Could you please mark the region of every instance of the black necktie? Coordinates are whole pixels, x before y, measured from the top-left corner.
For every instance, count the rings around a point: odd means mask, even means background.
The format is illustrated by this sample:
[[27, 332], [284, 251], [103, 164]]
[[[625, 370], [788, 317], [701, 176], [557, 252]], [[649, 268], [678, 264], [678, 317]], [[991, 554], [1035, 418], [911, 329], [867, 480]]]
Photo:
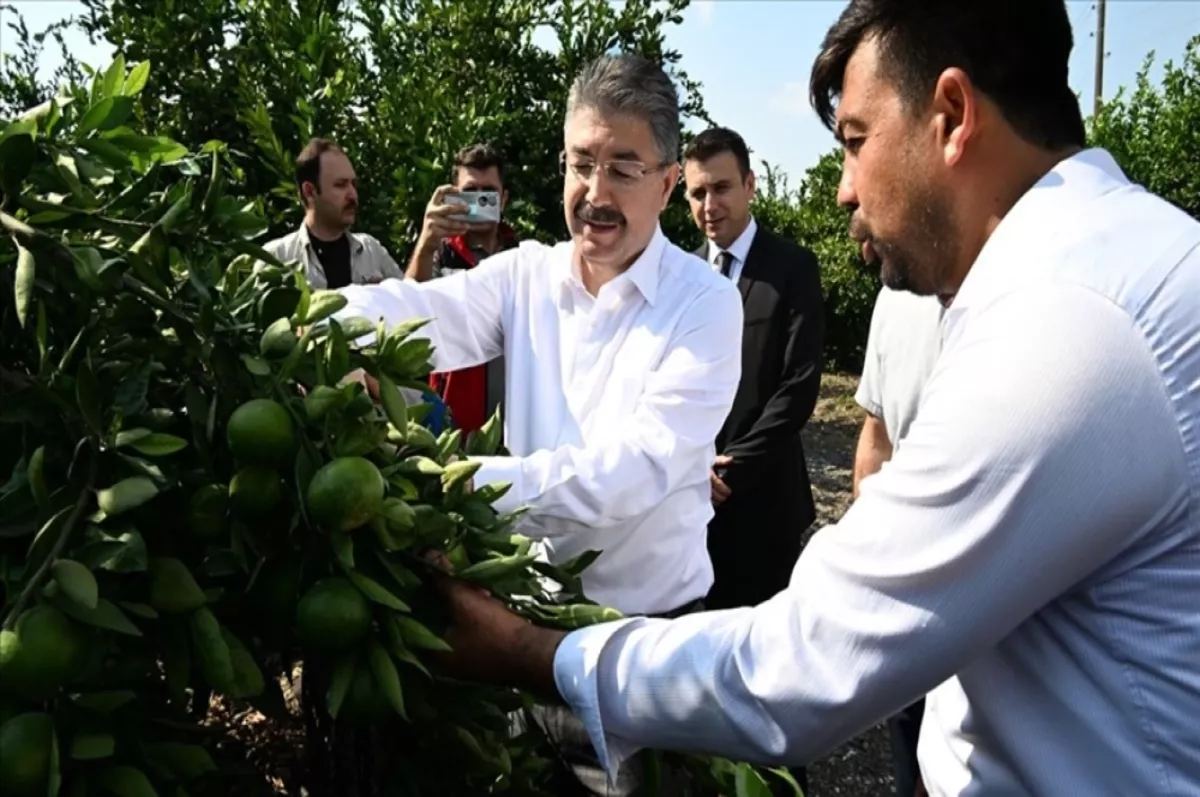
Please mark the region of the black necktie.
[[729, 277], [734, 258], [728, 251], [720, 251], [715, 260], [719, 268], [722, 276]]

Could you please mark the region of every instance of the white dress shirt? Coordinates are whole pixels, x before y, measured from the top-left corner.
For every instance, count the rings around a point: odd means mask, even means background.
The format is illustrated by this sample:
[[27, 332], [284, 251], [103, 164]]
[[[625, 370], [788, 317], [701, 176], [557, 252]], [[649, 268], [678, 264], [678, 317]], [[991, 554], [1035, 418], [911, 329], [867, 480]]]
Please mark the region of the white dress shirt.
[[741, 274], [755, 235], [757, 231], [757, 223], [751, 215], [747, 226], [727, 250], [722, 250], [713, 241], [709, 240], [707, 246], [708, 263], [715, 273], [720, 274], [720, 267], [716, 264], [716, 260], [721, 251], [728, 251], [733, 258], [727, 279], [736, 284]]
[[630, 615], [666, 612], [706, 595], [714, 577], [706, 546], [707, 525], [713, 513], [708, 471], [715, 454], [714, 440], [730, 409], [740, 376], [742, 309], [739, 291], [726, 279], [704, 267], [703, 260], [676, 247], [658, 230], [643, 254], [623, 273], [591, 296], [580, 281], [570, 242], [549, 246], [532, 241], [485, 259], [474, 269], [427, 282], [388, 280], [379, 285], [342, 288], [350, 304], [335, 317], [364, 317], [393, 324], [417, 317], [436, 319], [416, 333], [435, 344], [434, 368], [442, 372], [472, 366], [503, 354], [506, 365], [504, 417], [506, 445], [514, 457], [484, 457], [474, 483], [508, 482], [514, 486], [495, 505], [500, 513], [529, 505], [518, 531], [544, 542], [550, 562], [559, 562], [592, 549], [604, 552], [581, 577], [586, 596]]
[[819, 531], [800, 556], [788, 590], [757, 607], [694, 615], [675, 621], [634, 619], [572, 632], [556, 652], [555, 680], [609, 764], [640, 746], [714, 751], [748, 761], [802, 763], [815, 760], [928, 692], [918, 756], [929, 795], [1200, 795], [1200, 252], [1200, 222], [1129, 182], [1106, 152], [1090, 149], [1060, 163], [1018, 202], [989, 239], [944, 319], [943, 347], [906, 438], [887, 468], [863, 482], [861, 495], [837, 525]]

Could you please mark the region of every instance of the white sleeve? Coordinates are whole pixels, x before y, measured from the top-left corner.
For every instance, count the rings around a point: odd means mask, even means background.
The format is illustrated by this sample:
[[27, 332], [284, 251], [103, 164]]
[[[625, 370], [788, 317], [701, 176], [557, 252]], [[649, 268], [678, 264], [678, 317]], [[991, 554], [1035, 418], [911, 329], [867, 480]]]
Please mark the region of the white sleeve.
[[[436, 371], [452, 371], [488, 362], [503, 353], [503, 323], [506, 307], [510, 304], [513, 269], [518, 267], [519, 248], [489, 258], [474, 269], [437, 280], [422, 282], [398, 278], [385, 280], [376, 285], [353, 285], [338, 289], [348, 300], [347, 306], [333, 316], [339, 320], [362, 316], [373, 322], [383, 319], [389, 328], [406, 321], [419, 318], [431, 318], [430, 323], [413, 333], [413, 337], [429, 339], [434, 347], [433, 364]], [[356, 339], [359, 345], [368, 345], [374, 338], [374, 332]]]
[[540, 450], [523, 457], [479, 457], [484, 464], [475, 476], [475, 483], [508, 482], [513, 487], [494, 504], [499, 512], [506, 512], [527, 504], [531, 510], [521, 524], [521, 532], [535, 538], [544, 535], [543, 520], [569, 521], [592, 528], [618, 524], [649, 511], [671, 493], [699, 458], [707, 457], [732, 404], [741, 374], [742, 304], [737, 290], [721, 288], [702, 295], [681, 319], [661, 363], [647, 377], [644, 392], [627, 421], [602, 439], [585, 447], [566, 446], [551, 450]]
[[1120, 309], [1081, 289], [1043, 286], [1037, 291], [1007, 296], [963, 321], [959, 336], [945, 350], [928, 384], [920, 414], [890, 466], [863, 483], [862, 494], [838, 525], [818, 533], [804, 550], [786, 590], [758, 607], [697, 614], [672, 621], [638, 619], [573, 631], [556, 652], [555, 676], [560, 691], [584, 722], [602, 760], [611, 768], [639, 747], [704, 751], [756, 762], [801, 764], [812, 761], [918, 698], [988, 652], [1044, 607], [1121, 554], [1169, 514], [1188, 506], [1187, 463], [1162, 380], [1145, 341]]
[[869, 413], [880, 419], [883, 415], [882, 388], [880, 382], [879, 348], [886, 314], [887, 299], [885, 295], [887, 288], [882, 288], [878, 295], [873, 309], [860, 380], [855, 396], [856, 402]]

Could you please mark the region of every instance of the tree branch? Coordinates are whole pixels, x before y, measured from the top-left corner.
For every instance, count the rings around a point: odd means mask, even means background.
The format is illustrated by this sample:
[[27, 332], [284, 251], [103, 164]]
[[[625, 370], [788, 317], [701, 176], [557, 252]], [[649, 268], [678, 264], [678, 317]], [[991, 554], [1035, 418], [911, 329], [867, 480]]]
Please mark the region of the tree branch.
[[98, 455], [93, 445], [92, 447], [87, 479], [76, 502], [62, 527], [51, 551], [22, 590], [13, 607], [1, 626], [0, 630], [11, 630], [33, 596], [40, 587], [50, 569], [64, 549], [75, 528], [78, 524], [88, 503], [88, 499], [93, 489], [97, 468]]

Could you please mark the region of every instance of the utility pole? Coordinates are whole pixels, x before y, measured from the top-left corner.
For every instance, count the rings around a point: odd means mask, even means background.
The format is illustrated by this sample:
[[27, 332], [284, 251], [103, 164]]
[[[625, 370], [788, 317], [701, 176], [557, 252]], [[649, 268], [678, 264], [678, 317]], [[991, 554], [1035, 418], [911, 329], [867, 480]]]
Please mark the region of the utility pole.
[[1093, 117], [1097, 116], [1100, 111], [1103, 89], [1103, 74], [1105, 50], [1106, 0], [1097, 0], [1097, 7], [1098, 17], [1097, 21], [1094, 78], [1094, 100]]

